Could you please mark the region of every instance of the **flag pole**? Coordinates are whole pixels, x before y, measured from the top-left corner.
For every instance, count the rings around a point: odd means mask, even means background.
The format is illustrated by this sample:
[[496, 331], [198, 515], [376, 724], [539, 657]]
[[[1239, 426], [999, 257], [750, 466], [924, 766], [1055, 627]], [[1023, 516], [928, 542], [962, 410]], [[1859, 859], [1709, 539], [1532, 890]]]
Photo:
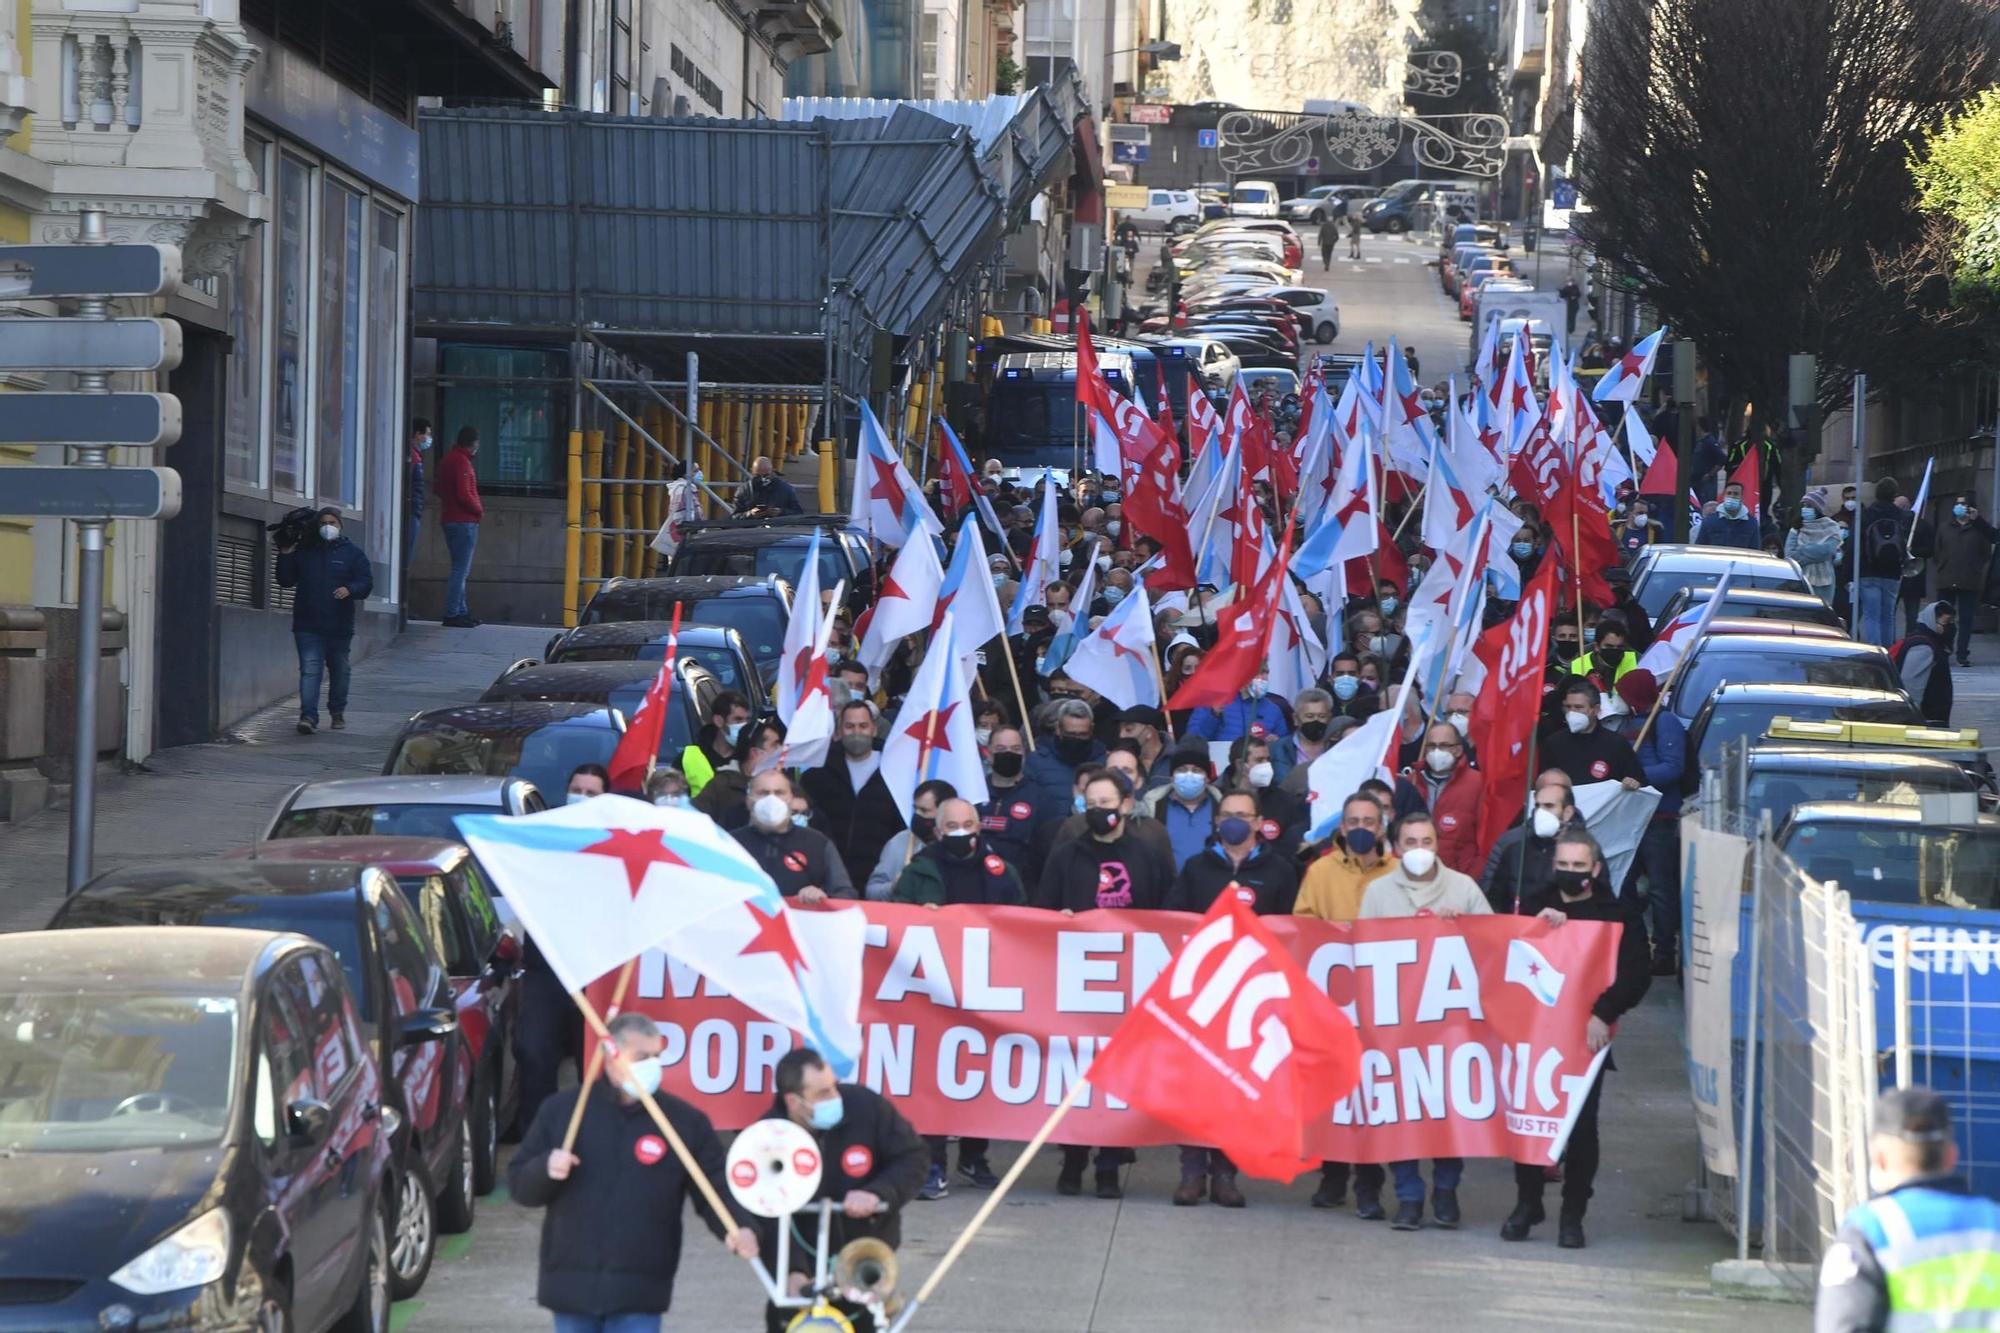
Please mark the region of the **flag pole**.
[[1161, 712], [1166, 723], [1169, 741], [1172, 745], [1177, 743], [1170, 712], [1166, 706], [1169, 696], [1165, 685], [1163, 665], [1156, 632], [1152, 644], [1151, 659], [1156, 685], [1159, 691]]
[[1661, 709], [1677, 683], [1688, 661], [1693, 654], [1694, 645], [1691, 641], [1678, 659], [1664, 686], [1662, 686], [1633, 744], [1635, 752], [1648, 736]]
[[1582, 575], [1580, 564], [1580, 532], [1575, 500], [1573, 496], [1570, 507], [1572, 535], [1570, 558], [1578, 562], [1574, 570], [1576, 610], [1578, 630], [1578, 645], [1580, 650], [1584, 645], [1584, 627]]
[[943, 1256], [910, 1303], [891, 1327], [889, 1333], [902, 1333], [923, 1305], [934, 1293], [952, 1267], [979, 1232], [1072, 1107], [1080, 1089], [1088, 1085], [1086, 1079], [1078, 1078], [1070, 1084], [1061, 1100], [1009, 1168], [994, 1191], [987, 1195], [980, 1208]]
[[1410, 519], [1417, 511], [1426, 496], [1430, 478], [1426, 477], [1417, 494], [1410, 503], [1405, 514], [1392, 534], [1392, 543], [1399, 540]]
[[[679, 1133], [668, 1119], [651, 1093], [642, 1091], [639, 1100], [714, 1214], [727, 1228], [734, 1224], [735, 1214], [727, 1208]], [[615, 1044], [604, 1021], [582, 990], [573, 990], [571, 996], [596, 1036], [615, 1051]], [[622, 1057], [612, 1054], [609, 1058], [623, 1063]]]
[[[594, 1045], [581, 1081], [576, 1102], [562, 1144], [562, 1152], [572, 1151], [579, 1131], [590, 1089], [602, 1070], [606, 1050], [601, 1043]], [[615, 1018], [623, 1002], [637, 959], [636, 955], [625, 963], [619, 974], [607, 1012], [609, 1016]]]
[[1030, 752], [1035, 751], [1035, 742], [1029, 720], [1029, 715], [1015, 657], [1012, 636], [1005, 633], [1003, 628], [1001, 639], [1005, 659], [1020, 715], [1019, 727]]

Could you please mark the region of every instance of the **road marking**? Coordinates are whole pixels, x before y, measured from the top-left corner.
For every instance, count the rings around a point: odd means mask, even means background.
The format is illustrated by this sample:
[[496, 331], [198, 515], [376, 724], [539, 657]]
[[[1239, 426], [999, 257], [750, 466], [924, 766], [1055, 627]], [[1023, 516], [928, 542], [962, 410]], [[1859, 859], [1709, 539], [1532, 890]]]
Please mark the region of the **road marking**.
[[1383, 262], [1382, 256], [1368, 256], [1365, 262], [1378, 264]]
[[1405, 265], [1413, 262], [1409, 257], [1396, 257], [1393, 262], [1399, 265]]

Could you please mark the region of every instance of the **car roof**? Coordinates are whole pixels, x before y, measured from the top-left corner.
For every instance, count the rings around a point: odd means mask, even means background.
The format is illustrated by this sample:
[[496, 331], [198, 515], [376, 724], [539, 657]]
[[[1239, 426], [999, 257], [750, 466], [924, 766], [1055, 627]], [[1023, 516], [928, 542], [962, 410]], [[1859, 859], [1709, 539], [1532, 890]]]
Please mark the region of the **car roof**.
[[641, 593], [671, 597], [677, 600], [690, 601], [760, 589], [767, 587], [776, 576], [732, 575], [683, 575], [640, 578], [613, 578], [606, 581], [592, 600], [614, 593], [636, 594]]
[[612, 710], [600, 704], [564, 701], [505, 700], [501, 701], [481, 701], [425, 711], [412, 715], [404, 726], [430, 726], [447, 725], [466, 732], [496, 734], [512, 731], [528, 731], [558, 723], [588, 723], [599, 721], [622, 730], [622, 725], [611, 721]]
[[316, 946], [301, 936], [266, 931], [208, 926], [113, 926], [54, 931], [25, 931], [0, 935], [0, 987], [9, 988], [43, 984], [84, 991], [146, 988], [177, 992], [208, 990], [222, 984], [240, 992], [257, 973], [294, 949]]
[[1759, 550], [1695, 543], [1664, 543], [1648, 546], [1642, 554], [1649, 564], [1667, 560], [1699, 559], [1705, 558], [1723, 565], [1730, 562], [1790, 567], [1792, 563], [1788, 558]]
[[429, 804], [490, 805], [497, 809], [504, 807], [506, 787], [511, 783], [525, 782], [522, 778], [477, 775], [451, 776], [406, 775], [312, 781], [301, 786], [289, 803], [289, 809], [306, 810], [357, 805], [408, 805]]
[[1824, 703], [1829, 705], [1887, 703], [1910, 704], [1903, 692], [1863, 687], [1834, 686], [1799, 683], [1757, 683], [1727, 683], [1716, 688], [1704, 704], [1704, 709], [1725, 703], [1779, 702]]
[[1752, 769], [1779, 772], [1799, 772], [1825, 770], [1882, 771], [1895, 772], [1909, 770], [1965, 775], [1962, 763], [1946, 757], [1944, 752], [1928, 752], [1885, 745], [1840, 745], [1822, 746], [1761, 740], [1749, 749], [1749, 764]]
[[[560, 636], [563, 647], [607, 645], [643, 645], [676, 633], [670, 619], [607, 621], [574, 627]], [[727, 646], [742, 636], [735, 626], [683, 624], [676, 632], [683, 647], [706, 647]]]
[[[681, 545], [692, 548], [725, 547], [735, 549], [752, 549], [778, 545], [794, 544], [804, 546], [812, 540], [812, 525], [791, 525], [754, 522], [740, 524], [722, 523], [704, 525], [688, 524], [684, 530]], [[836, 535], [845, 537], [845, 519]]]
[[1721, 616], [1708, 622], [1707, 635], [1735, 638], [1749, 636], [1781, 637], [1790, 640], [1802, 638], [1824, 641], [1853, 642], [1845, 632], [1833, 625], [1781, 619]]
[[[1728, 591], [1725, 603], [1739, 601], [1746, 605], [1808, 609], [1816, 608], [1827, 609], [1825, 602], [1814, 594], [1785, 589], [1767, 589], [1748, 586], [1732, 586]], [[1689, 602], [1705, 602], [1713, 598], [1717, 585], [1700, 585], [1690, 584], [1678, 589], [1669, 600], [1684, 598]]]
[[[528, 694], [595, 695], [651, 683], [659, 675], [659, 663], [628, 659], [615, 659], [533, 664], [517, 668], [496, 679], [481, 698], [481, 702], [501, 702], [522, 698]], [[694, 659], [686, 658], [676, 663], [676, 671], [682, 674], [692, 671], [706, 672]]]
[[1934, 827], [1957, 829], [1977, 828], [2000, 831], [2000, 815], [1982, 813], [1976, 816], [1976, 822], [1926, 820], [1924, 806], [1872, 801], [1814, 801], [1802, 803], [1794, 807], [1787, 822], [1793, 824], [1804, 822], [1821, 823], [1878, 824], [1929, 824]]
[[1705, 637], [1693, 647], [1696, 652], [1705, 654], [1719, 651], [1730, 654], [1760, 653], [1816, 656], [1855, 653], [1870, 656], [1879, 655], [1887, 661], [1887, 650], [1876, 645], [1860, 643], [1845, 636], [1830, 638], [1774, 633], [1767, 631], [1769, 622], [1757, 621], [1758, 631]]
[[142, 862], [104, 872], [73, 895], [96, 898], [135, 897], [164, 893], [212, 899], [240, 896], [310, 896], [359, 890], [367, 881], [370, 866], [348, 862], [275, 859], [228, 859], [214, 858]]
[[388, 836], [334, 836], [264, 841], [228, 854], [229, 859], [320, 861], [347, 862], [378, 866], [392, 874], [443, 873], [453, 870], [470, 855], [464, 843], [438, 838]]

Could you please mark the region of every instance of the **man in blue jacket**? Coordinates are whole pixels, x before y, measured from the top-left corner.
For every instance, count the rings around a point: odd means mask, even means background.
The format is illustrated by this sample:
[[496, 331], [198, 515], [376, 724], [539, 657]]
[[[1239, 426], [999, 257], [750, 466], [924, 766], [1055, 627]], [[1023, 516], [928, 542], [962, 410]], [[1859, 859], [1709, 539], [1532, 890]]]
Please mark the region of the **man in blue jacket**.
[[343, 729], [349, 684], [349, 657], [357, 605], [372, 592], [372, 569], [366, 554], [342, 535], [340, 509], [327, 505], [316, 513], [317, 531], [299, 546], [279, 548], [276, 575], [279, 586], [296, 588], [293, 610], [293, 632], [299, 658], [301, 711], [296, 730], [303, 735], [314, 734], [318, 723], [318, 698], [323, 674], [327, 679], [327, 701], [332, 729]]
[[1267, 679], [1261, 675], [1249, 682], [1238, 696], [1219, 708], [1202, 708], [1194, 711], [1187, 726], [1187, 736], [1206, 741], [1232, 741], [1244, 735], [1256, 735], [1259, 727], [1265, 736], [1273, 739], [1290, 735], [1291, 727], [1286, 713], [1276, 700], [1267, 695]]
[[[1633, 743], [1646, 784], [1661, 792], [1661, 798], [1642, 836], [1624, 886], [1624, 896], [1633, 896], [1641, 876], [1646, 880], [1653, 976], [1672, 976], [1678, 973], [1677, 950], [1681, 911], [1681, 877], [1679, 831], [1683, 777], [1687, 761], [1687, 731], [1669, 707], [1653, 711], [1661, 693], [1656, 676], [1649, 670], [1637, 667], [1621, 676], [1614, 687], [1630, 711], [1620, 724], [1620, 734]], [[1643, 742], [1637, 740], [1642, 729], [1646, 734]]]

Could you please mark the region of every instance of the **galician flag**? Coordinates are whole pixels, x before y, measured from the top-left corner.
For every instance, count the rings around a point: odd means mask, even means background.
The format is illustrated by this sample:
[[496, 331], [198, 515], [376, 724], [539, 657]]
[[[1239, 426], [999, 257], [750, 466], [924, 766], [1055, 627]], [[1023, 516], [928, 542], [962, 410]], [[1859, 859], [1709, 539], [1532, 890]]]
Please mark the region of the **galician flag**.
[[1161, 699], [1155, 673], [1154, 647], [1155, 639], [1152, 608], [1144, 583], [1136, 581], [1133, 589], [1077, 646], [1064, 667], [1070, 679], [1091, 689], [1122, 708], [1144, 705], [1159, 706]]
[[773, 701], [781, 720], [789, 725], [803, 694], [803, 684], [811, 663], [813, 645], [818, 642], [822, 610], [818, 570], [822, 531], [816, 526], [812, 531], [804, 565], [795, 594], [780, 659]]
[[1629, 404], [1637, 399], [1646, 378], [1651, 372], [1666, 331], [1664, 326], [1640, 341], [1602, 376], [1591, 396], [1597, 402], [1618, 401]]
[[941, 779], [951, 783], [960, 797], [978, 806], [988, 795], [968, 687], [955, 650], [955, 619], [948, 614], [929, 644], [896, 719], [887, 734], [881, 752], [880, 773], [906, 823], [910, 819], [915, 788], [926, 780]]
[[900, 548], [913, 532], [940, 535], [943, 528], [889, 441], [865, 399], [860, 402], [861, 418], [850, 520], [855, 527], [868, 533], [875, 542]]
[[1565, 978], [1532, 943], [1521, 937], [1509, 941], [1504, 974], [1505, 981], [1523, 986], [1544, 1006], [1553, 1007], [1559, 1002]]

